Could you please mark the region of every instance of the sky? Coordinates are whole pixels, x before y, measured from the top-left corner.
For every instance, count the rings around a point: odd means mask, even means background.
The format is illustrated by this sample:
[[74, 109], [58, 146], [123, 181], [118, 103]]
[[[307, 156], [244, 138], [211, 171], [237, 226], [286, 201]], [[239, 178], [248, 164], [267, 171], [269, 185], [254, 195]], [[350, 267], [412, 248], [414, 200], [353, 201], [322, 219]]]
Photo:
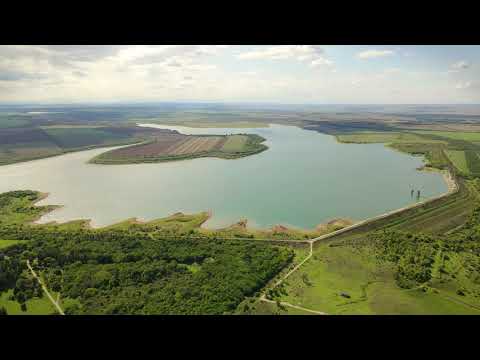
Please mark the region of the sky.
[[480, 46], [380, 46], [284, 45], [131, 45], [0, 45], [0, 103], [46, 103], [203, 101], [210, 102], [259, 102], [295, 104], [480, 104]]

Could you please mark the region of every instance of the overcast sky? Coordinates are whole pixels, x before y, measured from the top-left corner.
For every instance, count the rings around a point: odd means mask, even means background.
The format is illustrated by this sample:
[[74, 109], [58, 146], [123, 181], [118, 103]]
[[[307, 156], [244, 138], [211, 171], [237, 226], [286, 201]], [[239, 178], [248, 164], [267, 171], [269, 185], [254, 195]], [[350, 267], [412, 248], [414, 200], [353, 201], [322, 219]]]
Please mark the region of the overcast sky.
[[350, 104], [429, 104], [480, 103], [480, 46], [324, 46], [320, 45], [246, 46], [117, 46], [113, 45], [99, 46], [62, 45], [50, 46], [11, 46], [1, 45], [0, 50], [0, 102], [36, 102], [51, 103], [84, 102], [152, 101], [274, 102], [279, 103]]

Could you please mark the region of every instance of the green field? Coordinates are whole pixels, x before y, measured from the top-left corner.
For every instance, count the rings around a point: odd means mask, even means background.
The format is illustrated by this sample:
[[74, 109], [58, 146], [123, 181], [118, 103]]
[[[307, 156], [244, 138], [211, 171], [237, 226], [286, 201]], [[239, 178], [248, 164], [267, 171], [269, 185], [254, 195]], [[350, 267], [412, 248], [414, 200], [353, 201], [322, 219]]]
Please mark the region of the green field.
[[55, 144], [64, 149], [70, 149], [81, 148], [87, 146], [111, 144], [121, 142], [129, 138], [128, 135], [122, 134], [116, 134], [103, 130], [97, 127], [87, 128], [69, 127], [71, 128], [45, 128], [44, 130], [50, 137]]
[[57, 314], [56, 310], [52, 304], [46, 296], [44, 296], [41, 298], [35, 297], [26, 301], [26, 311], [22, 311], [20, 303], [16, 301], [11, 299], [11, 297], [13, 294], [13, 290], [8, 290], [0, 294], [0, 308], [5, 308], [8, 315], [48, 315]]
[[0, 165], [42, 158], [62, 154], [63, 150], [51, 142], [45, 141], [32, 141], [34, 142], [10, 144], [0, 144]]
[[[199, 150], [192, 152], [180, 154], [170, 153], [161, 153], [169, 148], [162, 148], [154, 155], [145, 156], [141, 154], [127, 155], [117, 155], [118, 150], [111, 150], [96, 156], [89, 161], [92, 163], [108, 165], [123, 164], [152, 163], [177, 161], [208, 157], [215, 157], [225, 159], [234, 159], [253, 155], [264, 151], [269, 148], [262, 143], [266, 140], [259, 135], [253, 134], [243, 134], [239, 135], [224, 135], [227, 139], [220, 149], [215, 147], [205, 150]], [[154, 142], [144, 142], [121, 150], [124, 151], [133, 148], [136, 150], [155, 144]], [[220, 137], [215, 135], [196, 135], [195, 138], [208, 137]]]
[[423, 137], [410, 133], [388, 132], [359, 132], [355, 133], [343, 134], [335, 135], [338, 141], [346, 143], [442, 143], [442, 141], [438, 140], [427, 139]]
[[30, 122], [29, 118], [17, 115], [1, 114], [0, 115], [0, 128], [10, 128], [21, 127], [26, 126], [30, 124]]
[[427, 165], [435, 168], [442, 169], [448, 168], [450, 164], [453, 164], [460, 174], [466, 177], [472, 178], [480, 176], [480, 147], [479, 143], [480, 137], [480, 133], [470, 132], [458, 132], [425, 130], [423, 131], [408, 132], [403, 133], [395, 132], [360, 132], [337, 135], [338, 141], [349, 143], [385, 143], [392, 148], [415, 155], [424, 155], [427, 161]]
[[[330, 314], [480, 314], [480, 310], [450, 299], [448, 295], [454, 298], [458, 297], [455, 293], [446, 295], [433, 288], [401, 289], [395, 284], [394, 271], [394, 266], [390, 264], [383, 264], [377, 261], [375, 254], [370, 248], [351, 245], [333, 246], [322, 244], [315, 249], [313, 258], [303, 268], [288, 279], [286, 286], [289, 295], [280, 298], [280, 300], [314, 310], [326, 312]], [[473, 299], [474, 307], [479, 300]]]
[[0, 129], [0, 165], [2, 165], [54, 156], [65, 153], [99, 147], [131, 144], [153, 138], [158, 130], [129, 126], [111, 126], [95, 124], [90, 125], [58, 124], [34, 126], [28, 123], [22, 128], [22, 118], [13, 122], [11, 127], [5, 124], [5, 118], [0, 115], [0, 126], [4, 122]]
[[433, 135], [456, 140], [462, 140], [472, 142], [480, 142], [480, 132], [474, 132], [442, 131], [432, 131], [427, 130], [423, 131], [415, 131], [416, 134]]
[[0, 194], [0, 226], [2, 225], [19, 224], [32, 222], [45, 213], [56, 208], [55, 206], [34, 206], [34, 202], [40, 200], [45, 195], [32, 191], [14, 191], [12, 192]]
[[221, 150], [227, 152], [239, 152], [243, 150], [246, 143], [248, 139], [246, 136], [242, 135], [234, 135], [228, 137], [224, 145], [223, 145]]
[[10, 246], [14, 245], [22, 241], [18, 240], [1, 240], [0, 238], [0, 249], [9, 247]]
[[460, 172], [464, 174], [469, 174], [470, 172], [468, 167], [467, 160], [465, 154], [465, 152], [460, 150], [446, 150], [445, 153], [449, 159]]

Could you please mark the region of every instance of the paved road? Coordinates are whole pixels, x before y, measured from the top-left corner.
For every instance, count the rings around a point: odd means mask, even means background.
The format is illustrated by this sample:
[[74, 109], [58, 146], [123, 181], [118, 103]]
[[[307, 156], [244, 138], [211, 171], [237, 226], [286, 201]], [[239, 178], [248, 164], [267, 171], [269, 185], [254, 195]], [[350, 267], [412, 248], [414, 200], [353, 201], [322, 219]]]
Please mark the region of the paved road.
[[57, 302], [53, 298], [43, 282], [37, 275], [36, 273], [31, 266], [29, 260], [26, 261], [28, 267], [34, 278], [38, 281], [42, 288], [42, 289], [45, 293], [51, 302], [57, 310], [59, 314], [64, 315], [65, 315], [62, 309]]

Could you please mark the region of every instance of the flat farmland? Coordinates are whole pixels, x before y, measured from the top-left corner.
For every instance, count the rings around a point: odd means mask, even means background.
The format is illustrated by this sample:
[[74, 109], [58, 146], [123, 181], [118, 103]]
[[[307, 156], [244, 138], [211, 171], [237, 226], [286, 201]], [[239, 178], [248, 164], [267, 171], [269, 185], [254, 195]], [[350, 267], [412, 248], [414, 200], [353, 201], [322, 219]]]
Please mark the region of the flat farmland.
[[131, 144], [154, 139], [158, 136], [160, 137], [166, 134], [176, 134], [170, 130], [156, 129], [148, 129], [135, 126], [101, 126], [97, 125], [91, 126], [82, 125], [78, 126], [68, 125], [52, 125], [54, 126], [32, 127], [24, 127], [10, 128], [0, 126], [0, 165], [8, 164], [42, 158], [61, 154], [73, 151], [77, 151], [96, 147]]
[[185, 142], [188, 141], [188, 136], [184, 135], [178, 135], [174, 134], [170, 135], [158, 136], [151, 142], [115, 150], [108, 153], [109, 157], [113, 159], [144, 157], [155, 157], [169, 154], [174, 149], [180, 146]]
[[242, 151], [242, 150], [246, 144], [248, 137], [243, 135], [233, 135], [232, 137], [231, 135], [223, 145], [222, 150], [235, 152], [236, 151]]
[[480, 132], [471, 132], [449, 131], [416, 131], [417, 134], [434, 135], [439, 136], [450, 139], [458, 140], [462, 140], [471, 142], [480, 141]]
[[109, 131], [102, 128], [50, 128], [48, 129], [44, 129], [45, 132], [55, 144], [65, 149], [70, 149], [81, 148], [87, 146], [107, 144], [122, 142], [129, 138], [129, 134], [118, 132]]
[[192, 137], [188, 139], [180, 144], [169, 149], [168, 155], [177, 155], [194, 154], [194, 153], [210, 151], [214, 149], [218, 149], [225, 141], [225, 137], [217, 136], [210, 136], [208, 137]]
[[409, 133], [385, 132], [357, 132], [359, 133], [337, 135], [337, 140], [341, 142], [348, 143], [442, 143], [442, 140], [434, 140], [425, 138], [415, 134]]
[[99, 155], [90, 161], [94, 163], [105, 164], [116, 164], [171, 161], [189, 159], [201, 157], [217, 157], [230, 159], [254, 154], [263, 151], [267, 149], [266, 145], [260, 144], [265, 140], [257, 135], [199, 135], [184, 135], [177, 133], [171, 133], [169, 134], [157, 135], [154, 140], [144, 143], [110, 151]]
[[470, 172], [468, 167], [467, 160], [465, 154], [465, 152], [460, 150], [446, 150], [445, 153], [449, 159], [459, 171], [463, 174], [469, 174]]
[[59, 148], [54, 145], [47, 143], [30, 143], [28, 144], [21, 144], [18, 146], [12, 148], [8, 148], [0, 146], [0, 165], [4, 165], [13, 163], [18, 162], [25, 161], [59, 155], [63, 153], [62, 149]]

